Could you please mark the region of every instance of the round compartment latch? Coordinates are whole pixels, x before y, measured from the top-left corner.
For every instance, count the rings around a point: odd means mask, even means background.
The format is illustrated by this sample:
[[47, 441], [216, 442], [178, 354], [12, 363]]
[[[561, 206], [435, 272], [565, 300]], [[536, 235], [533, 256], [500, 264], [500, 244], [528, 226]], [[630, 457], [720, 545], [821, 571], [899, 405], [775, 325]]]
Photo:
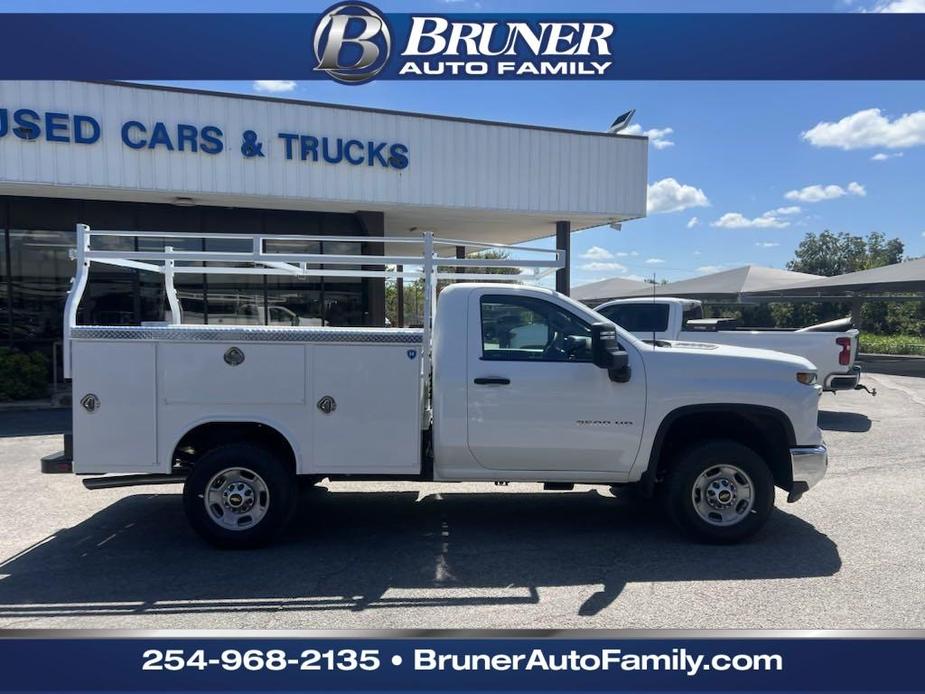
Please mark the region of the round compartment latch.
[[93, 413], [98, 410], [101, 404], [100, 400], [97, 395], [88, 392], [80, 401], [81, 406], [89, 413]]
[[326, 395], [317, 402], [317, 406], [319, 410], [326, 414], [330, 414], [336, 410], [336, 402], [333, 397]]
[[245, 356], [242, 350], [236, 347], [230, 347], [224, 354], [224, 359], [225, 363], [231, 366], [236, 366], [241, 364], [245, 360]]

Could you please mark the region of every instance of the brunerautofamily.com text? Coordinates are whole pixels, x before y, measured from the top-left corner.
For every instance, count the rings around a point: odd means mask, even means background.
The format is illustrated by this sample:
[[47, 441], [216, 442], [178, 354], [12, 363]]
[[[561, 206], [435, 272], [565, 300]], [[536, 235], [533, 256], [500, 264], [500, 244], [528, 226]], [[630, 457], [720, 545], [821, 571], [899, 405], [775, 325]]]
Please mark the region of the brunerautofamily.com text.
[[415, 671], [488, 672], [522, 671], [579, 672], [612, 671], [637, 672], [681, 672], [691, 677], [706, 671], [764, 672], [783, 671], [783, 657], [779, 654], [695, 654], [682, 647], [659, 653], [627, 652], [618, 648], [604, 648], [587, 651], [571, 650], [557, 654], [537, 647], [519, 652], [484, 653], [449, 653], [430, 648], [415, 648], [409, 661], [398, 654], [388, 655], [377, 649], [310, 649], [290, 653], [281, 649], [227, 649], [212, 654], [203, 649], [188, 651], [180, 649], [149, 649], [144, 652], [142, 669], [150, 671], [180, 671], [190, 669], [204, 670], [208, 669], [262, 671], [302, 670], [307, 671], [375, 671], [386, 668], [413, 667]]

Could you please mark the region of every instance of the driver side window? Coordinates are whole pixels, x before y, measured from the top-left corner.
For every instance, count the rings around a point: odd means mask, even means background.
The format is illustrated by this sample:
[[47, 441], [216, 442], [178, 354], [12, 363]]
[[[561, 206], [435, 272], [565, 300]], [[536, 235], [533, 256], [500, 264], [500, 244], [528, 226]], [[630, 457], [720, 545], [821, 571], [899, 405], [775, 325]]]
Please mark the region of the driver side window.
[[510, 295], [486, 295], [481, 298], [481, 320], [482, 358], [488, 360], [587, 362], [591, 360], [591, 335], [590, 326], [570, 313], [549, 302], [531, 297], [521, 297]]

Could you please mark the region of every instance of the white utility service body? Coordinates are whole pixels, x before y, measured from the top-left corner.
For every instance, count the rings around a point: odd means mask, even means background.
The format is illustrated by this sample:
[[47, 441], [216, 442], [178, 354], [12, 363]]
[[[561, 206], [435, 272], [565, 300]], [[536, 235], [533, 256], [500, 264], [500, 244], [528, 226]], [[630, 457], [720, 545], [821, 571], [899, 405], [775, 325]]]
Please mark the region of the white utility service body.
[[730, 319], [703, 319], [702, 301], [690, 299], [663, 297], [640, 297], [610, 301], [595, 307], [595, 311], [625, 328], [642, 340], [697, 342], [772, 350], [804, 357], [813, 364], [819, 375], [819, 381], [825, 390], [832, 391], [858, 389], [862, 370], [854, 364], [857, 353], [859, 331], [855, 329], [832, 331], [812, 328], [795, 330], [734, 328]]
[[[500, 260], [438, 258], [437, 250], [460, 244], [451, 240], [394, 238], [385, 243], [423, 245], [424, 253], [416, 256], [337, 256], [270, 252], [271, 236], [254, 236], [251, 251], [237, 254], [171, 250], [168, 238], [164, 252], [96, 250], [93, 236], [137, 236], [145, 232], [97, 232], [78, 225], [78, 273], [67, 302], [64, 359], [74, 392], [73, 461], [43, 460], [43, 471], [103, 475], [84, 481], [87, 488], [185, 482], [184, 499], [192, 525], [211, 542], [226, 546], [250, 546], [266, 542], [290, 514], [274, 508], [295, 503], [289, 490], [300, 479], [391, 479], [448, 481], [539, 482], [558, 490], [576, 483], [615, 485], [638, 483], [648, 493], [665, 486], [673, 519], [695, 536], [712, 541], [733, 541], [751, 534], [763, 524], [773, 503], [773, 486], [782, 487], [793, 502], [825, 475], [828, 456], [816, 421], [819, 393], [812, 365], [800, 356], [703, 343], [656, 347], [626, 333], [590, 309], [554, 291], [524, 285], [480, 282], [505, 276], [479, 274], [477, 268], [526, 267], [549, 272], [563, 266], [563, 252], [532, 249], [553, 258]], [[402, 277], [425, 279], [424, 329], [184, 325], [173, 283], [174, 274], [211, 272], [388, 277], [403, 265]], [[78, 306], [92, 261], [164, 274], [170, 323], [138, 326], [78, 326]], [[443, 289], [435, 312], [437, 279], [468, 280]], [[374, 264], [384, 270], [329, 269]], [[466, 276], [443, 271], [444, 266], [468, 269]]]

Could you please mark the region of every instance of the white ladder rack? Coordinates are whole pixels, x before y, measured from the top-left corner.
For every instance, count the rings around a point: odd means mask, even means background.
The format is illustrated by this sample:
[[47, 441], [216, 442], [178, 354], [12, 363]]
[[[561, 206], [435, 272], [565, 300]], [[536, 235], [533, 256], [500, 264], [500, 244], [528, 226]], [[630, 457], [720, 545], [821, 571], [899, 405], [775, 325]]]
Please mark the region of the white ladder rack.
[[[537, 281], [566, 266], [565, 251], [550, 249], [440, 238], [427, 231], [412, 237], [333, 236], [94, 230], [84, 224], [76, 224], [76, 249], [71, 252], [77, 268], [65, 305], [63, 362], [65, 379], [71, 377], [71, 329], [77, 326], [77, 312], [87, 281], [91, 263], [95, 263], [162, 274], [172, 325], [182, 324], [182, 309], [174, 281], [176, 274], [258, 275], [262, 276], [280, 275], [303, 278], [328, 277], [424, 280], [422, 374], [429, 374], [431, 355], [430, 342], [438, 281], [510, 281], [514, 276], [473, 271], [460, 274], [459, 269], [517, 268], [532, 269], [532, 275], [516, 275], [518, 280]], [[267, 242], [347, 242], [409, 246], [422, 245], [423, 251], [400, 255], [297, 253], [272, 249]], [[93, 238], [158, 239], [166, 241], [163, 250], [112, 250], [93, 248]], [[178, 250], [168, 244], [172, 240], [231, 240], [251, 246], [248, 250], [233, 251]], [[477, 251], [496, 250], [531, 254], [523, 258], [469, 258], [441, 257], [439, 252], [460, 247]], [[235, 263], [239, 266], [211, 265], [207, 263]], [[363, 266], [362, 270], [338, 266]]]

